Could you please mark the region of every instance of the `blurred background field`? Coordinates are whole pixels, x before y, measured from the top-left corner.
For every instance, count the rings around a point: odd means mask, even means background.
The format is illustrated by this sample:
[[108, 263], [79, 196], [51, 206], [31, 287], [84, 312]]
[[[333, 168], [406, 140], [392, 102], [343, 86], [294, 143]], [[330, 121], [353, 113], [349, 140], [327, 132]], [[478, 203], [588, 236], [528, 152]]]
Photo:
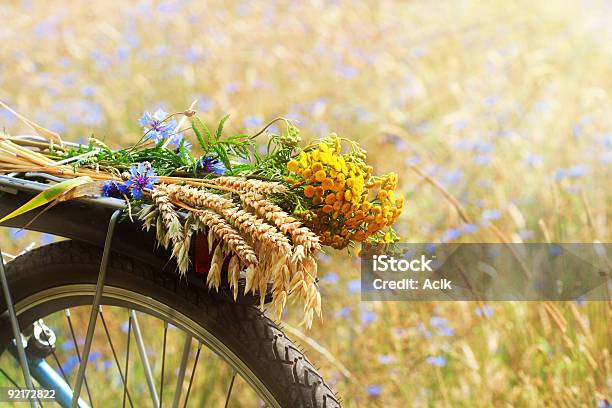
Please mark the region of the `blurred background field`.
[[[397, 171], [407, 201], [397, 229], [406, 242], [587, 242], [612, 240], [612, 3], [608, 1], [284, 1], [80, 1], [60, 2], [7, 0], [0, 3], [0, 99], [38, 123], [60, 133], [67, 140], [85, 141], [92, 134], [115, 147], [136, 142], [141, 135], [137, 120], [144, 110], [182, 111], [196, 98], [201, 116], [212, 123], [230, 112], [229, 132], [254, 132], [277, 115], [297, 120], [305, 140], [324, 136], [332, 131], [361, 142], [378, 172]], [[606, 303], [394, 303], [360, 302], [359, 267], [355, 254], [330, 252], [320, 257], [324, 315], [307, 334], [312, 344], [299, 340], [348, 407], [463, 406], [602, 406], [612, 389], [610, 311]], [[16, 253], [28, 245], [49, 242], [53, 237], [7, 230], [2, 249]], [[0, 124], [9, 135], [27, 132], [7, 111], [1, 110]], [[439, 190], [453, 195], [468, 216], [465, 221]], [[290, 326], [297, 326], [299, 313], [285, 317]], [[319, 352], [326, 348], [337, 360], [330, 360]]]

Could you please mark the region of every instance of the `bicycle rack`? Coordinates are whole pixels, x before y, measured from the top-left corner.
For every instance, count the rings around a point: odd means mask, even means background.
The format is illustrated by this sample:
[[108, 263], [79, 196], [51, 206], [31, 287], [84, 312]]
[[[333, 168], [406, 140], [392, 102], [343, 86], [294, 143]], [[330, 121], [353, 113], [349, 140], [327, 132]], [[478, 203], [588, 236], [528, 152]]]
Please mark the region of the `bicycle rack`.
[[[66, 386], [58, 391], [58, 402], [63, 406], [71, 406], [71, 408], [84, 408], [89, 406], [79, 397], [82, 387], [89, 356], [104, 287], [114, 229], [123, 209], [123, 205], [118, 205], [108, 199], [85, 199], [81, 201], [89, 202], [93, 201], [115, 209], [109, 220], [95, 292], [84, 347], [77, 374], [75, 386], [73, 390], [62, 379], [58, 377], [56, 382]], [[27, 354], [10, 290], [5, 271], [4, 257], [0, 249], [0, 279], [3, 295], [6, 301], [14, 338], [22, 341], [15, 341], [14, 347], [10, 346], [8, 351], [17, 355], [25, 382], [28, 389], [34, 389], [32, 379], [31, 368], [43, 376], [53, 377], [58, 375], [43, 359], [31, 357]], [[2, 180], [3, 187], [16, 190], [22, 187], [26, 190], [42, 192], [47, 186], [8, 177], [1, 178], [13, 180]], [[40, 407], [39, 400], [30, 399], [30, 405], [34, 408]], [[36, 176], [49, 176], [42, 173], [37, 173]]]
[[76, 408], [77, 406], [89, 357], [90, 350], [96, 323], [106, 276], [109, 255], [115, 226], [121, 214], [121, 210], [115, 210], [110, 219], [107, 231], [100, 267], [93, 303], [84, 346], [83, 353], [77, 374], [76, 383], [73, 393], [73, 397], [71, 407]]

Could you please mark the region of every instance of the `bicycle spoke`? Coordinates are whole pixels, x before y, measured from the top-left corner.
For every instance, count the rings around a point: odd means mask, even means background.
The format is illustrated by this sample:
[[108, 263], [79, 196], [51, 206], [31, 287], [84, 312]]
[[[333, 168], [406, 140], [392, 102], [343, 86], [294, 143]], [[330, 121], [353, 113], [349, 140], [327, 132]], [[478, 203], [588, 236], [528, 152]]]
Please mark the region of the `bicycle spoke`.
[[143, 338], [140, 329], [137, 316], [135, 311], [131, 309], [130, 314], [133, 321], [135, 339], [137, 346], [143, 365], [145, 376], [153, 404], [155, 408], [159, 407], [159, 401], [155, 387], [154, 381], [146, 351]]
[[[99, 313], [104, 330], [113, 355], [114, 360], [116, 364], [117, 369], [118, 369], [121, 380], [125, 388], [125, 378], [120, 366], [120, 363], [114, 346], [102, 311], [102, 307], [100, 305]], [[129, 390], [127, 393], [127, 398], [131, 408], [133, 408], [133, 404]]]
[[[75, 333], [72, 322], [71, 318], [70, 309], [65, 309], [65, 315], [67, 319], [72, 338], [76, 353], [79, 364], [81, 364], [81, 356]], [[91, 394], [85, 373], [84, 374], [84, 382], [89, 401], [92, 408], [93, 406]]]
[[132, 319], [131, 315], [129, 315], [128, 320], [127, 344], [126, 350], [125, 373], [124, 391], [123, 396], [122, 407], [125, 408], [125, 404], [128, 384], [129, 362], [130, 343]]
[[225, 403], [224, 408], [227, 408], [228, 406], [231, 394], [235, 380], [237, 372], [234, 369], [233, 374], [230, 383], [228, 391], [226, 398], [226, 402]]
[[194, 377], [195, 377], [195, 372], [197, 367], [197, 363], [200, 355], [202, 345], [203, 344], [199, 343], [193, 366], [187, 391], [185, 399], [183, 408], [187, 407], [188, 400], [190, 393]]
[[186, 335], [182, 352], [181, 362], [177, 378], [177, 382], [175, 390], [174, 398], [172, 407], [177, 408], [181, 397], [182, 386], [184, 379], [187, 363], [189, 355], [190, 346], [192, 338], [191, 334], [186, 334]]
[[165, 320], [164, 323], [163, 345], [162, 356], [161, 378], [160, 391], [160, 397], [159, 395], [160, 403], [160, 408], [162, 408], [163, 402], [163, 393], [164, 381], [165, 359], [166, 352], [167, 338], [168, 324]]
[[0, 369], [0, 373], [2, 373], [12, 385], [16, 388], [20, 390], [23, 389], [4, 371], [1, 367]]
[[[66, 383], [69, 384], [69, 382], [66, 374], [53, 347], [51, 347], [51, 353], [54, 359], [63, 378]], [[47, 342], [47, 345], [49, 345], [49, 340], [50, 340], [45, 331], [44, 330], [41, 332], [41, 336], [43, 336], [43, 340]]]

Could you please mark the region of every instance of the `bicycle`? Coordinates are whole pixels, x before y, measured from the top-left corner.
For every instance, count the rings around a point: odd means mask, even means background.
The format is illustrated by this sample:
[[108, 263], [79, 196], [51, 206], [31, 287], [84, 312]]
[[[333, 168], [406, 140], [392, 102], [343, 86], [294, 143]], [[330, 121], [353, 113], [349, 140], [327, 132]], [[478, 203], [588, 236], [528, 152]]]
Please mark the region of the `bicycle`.
[[[217, 370], [226, 382], [215, 386], [226, 390], [224, 398], [218, 397], [209, 403], [227, 407], [261, 403], [273, 407], [340, 407], [339, 400], [301, 350], [256, 306], [260, 300], [254, 295], [241, 295], [234, 302], [230, 289], [224, 286], [217, 292], [209, 291], [202, 276], [193, 270], [179, 278], [166, 250], [156, 247], [154, 235], [143, 231], [137, 223], [118, 222], [126, 202], [113, 198], [80, 198], [55, 205], [35, 217], [23, 215], [4, 222], [2, 226], [39, 231], [63, 237], [67, 240], [46, 245], [19, 255], [5, 265], [0, 261], [3, 295], [0, 299], [0, 356], [8, 356], [20, 366], [26, 383], [25, 391], [33, 388], [32, 378], [44, 389], [52, 391], [56, 402], [63, 407], [84, 407], [103, 406], [113, 399], [112, 406], [137, 406], [147, 393], [153, 407], [162, 407], [172, 400], [172, 406], [194, 406], [189, 398], [197, 394], [197, 367], [211, 365], [214, 357], [223, 362]], [[62, 180], [45, 173], [23, 173], [0, 176], [0, 214], [7, 214], [47, 187], [45, 182]], [[113, 387], [106, 389], [101, 397], [95, 395], [97, 381], [102, 378], [93, 362], [96, 351], [108, 357], [104, 369], [115, 371]], [[71, 376], [61, 364], [58, 345], [66, 345], [76, 353], [76, 375]], [[210, 259], [196, 241], [191, 250], [194, 262], [210, 267]], [[168, 350], [170, 336], [183, 339], [178, 359], [173, 357], [174, 349]], [[111, 330], [116, 317], [126, 315], [127, 321], [126, 332]], [[83, 342], [76, 334], [82, 321], [87, 333]], [[132, 385], [135, 371], [147, 384]], [[18, 384], [2, 367], [2, 373], [15, 388]], [[43, 399], [29, 398], [33, 407], [42, 405]], [[205, 394], [198, 402], [207, 406], [209, 402]], [[140, 365], [129, 358], [138, 353]], [[250, 389], [239, 389], [237, 383], [245, 383]], [[153, 332], [161, 335], [153, 342], [150, 337]], [[175, 371], [170, 362], [179, 362]]]

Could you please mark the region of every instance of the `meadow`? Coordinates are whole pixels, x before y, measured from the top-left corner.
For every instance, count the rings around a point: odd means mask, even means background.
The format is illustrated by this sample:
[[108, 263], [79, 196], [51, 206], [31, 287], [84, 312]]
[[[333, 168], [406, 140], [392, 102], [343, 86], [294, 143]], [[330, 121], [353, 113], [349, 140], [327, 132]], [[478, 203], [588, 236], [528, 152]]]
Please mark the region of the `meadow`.
[[[254, 133], [274, 117], [283, 116], [298, 122], [305, 142], [334, 132], [360, 142], [378, 173], [396, 171], [407, 203], [396, 227], [404, 242], [612, 242], [612, 3], [608, 1], [491, 1], [461, 0], [419, 1], [200, 1], [180, 0], [119, 2], [114, 0], [57, 2], [8, 0], [0, 3], [0, 100], [67, 140], [86, 141], [91, 134], [114, 147], [135, 143], [141, 136], [138, 120], [144, 110], [182, 111], [197, 99], [198, 114], [212, 124], [229, 112], [228, 131]], [[299, 309], [284, 316], [289, 336], [300, 342], [348, 407], [476, 407], [605, 406], [612, 396], [610, 302], [496, 302], [481, 304], [466, 302], [361, 302], [359, 261], [354, 252], [328, 250], [319, 260], [324, 317], [308, 331], [299, 326]], [[54, 237], [16, 230], [4, 231], [1, 250], [16, 254], [28, 246], [51, 242]], [[28, 132], [9, 112], [0, 109], [0, 126], [11, 135]], [[69, 360], [71, 350], [61, 350], [61, 357]]]

